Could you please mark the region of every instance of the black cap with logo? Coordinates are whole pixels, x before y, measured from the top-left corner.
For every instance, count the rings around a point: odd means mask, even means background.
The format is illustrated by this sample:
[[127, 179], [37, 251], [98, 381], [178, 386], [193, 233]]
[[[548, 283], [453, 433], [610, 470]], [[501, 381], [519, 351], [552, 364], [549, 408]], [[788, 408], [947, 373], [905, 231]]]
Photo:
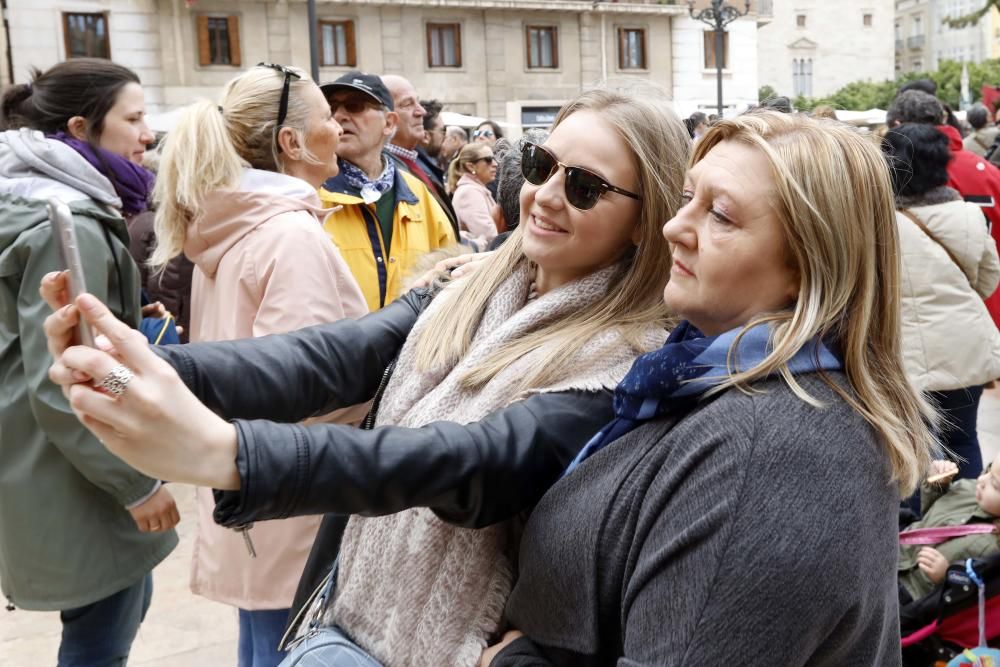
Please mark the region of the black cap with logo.
[[386, 86], [378, 76], [361, 72], [357, 69], [345, 74], [332, 82], [325, 83], [320, 86], [321, 90], [327, 98], [334, 92], [338, 90], [355, 90], [366, 94], [390, 110], [394, 110], [393, 99]]

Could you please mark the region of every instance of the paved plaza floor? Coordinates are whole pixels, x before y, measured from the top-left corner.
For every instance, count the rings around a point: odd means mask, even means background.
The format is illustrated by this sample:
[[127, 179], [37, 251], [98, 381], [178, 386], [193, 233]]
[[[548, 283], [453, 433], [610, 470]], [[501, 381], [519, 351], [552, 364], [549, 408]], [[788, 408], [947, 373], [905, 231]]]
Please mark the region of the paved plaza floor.
[[[195, 508], [193, 487], [172, 484], [171, 489], [177, 499], [183, 519], [179, 527], [180, 545], [154, 573], [155, 582], [152, 606], [135, 642], [129, 664], [136, 667], [228, 667], [236, 664], [237, 617], [234, 609], [191, 594], [188, 589], [188, 575], [195, 528]], [[0, 610], [0, 664], [4, 667], [44, 667], [54, 665], [59, 641], [60, 626], [57, 614], [20, 611], [11, 613]], [[1000, 449], [1000, 389], [985, 392], [981, 406], [979, 429], [984, 461], [989, 461]]]

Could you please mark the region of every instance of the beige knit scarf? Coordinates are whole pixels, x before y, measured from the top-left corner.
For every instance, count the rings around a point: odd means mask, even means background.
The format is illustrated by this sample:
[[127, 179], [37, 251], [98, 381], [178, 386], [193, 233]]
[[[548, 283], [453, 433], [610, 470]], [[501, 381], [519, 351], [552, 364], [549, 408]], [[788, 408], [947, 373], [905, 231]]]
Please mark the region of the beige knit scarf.
[[[418, 508], [379, 518], [351, 517], [340, 550], [336, 598], [324, 621], [341, 626], [359, 645], [388, 667], [475, 667], [488, 640], [500, 629], [504, 606], [512, 586], [512, 558], [518, 547], [511, 521], [479, 530], [460, 528], [441, 521], [430, 509]], [[609, 329], [592, 338], [568, 364], [558, 386], [540, 387], [515, 395], [513, 387], [553, 351], [544, 347], [518, 360], [483, 387], [473, 391], [462, 388], [460, 379], [497, 349], [519, 337], [584, 308], [604, 296], [620, 265], [608, 268], [529, 301], [531, 270], [524, 261], [499, 288], [487, 306], [467, 354], [453, 367], [421, 372], [415, 366], [414, 345], [433, 313], [445, 303], [437, 298], [417, 322], [403, 348], [380, 406], [377, 422], [415, 428], [440, 419], [469, 424], [530, 394], [549, 391], [612, 389], [624, 376], [635, 357], [661, 345], [666, 332], [651, 326], [642, 350], [627, 344], [620, 330]]]

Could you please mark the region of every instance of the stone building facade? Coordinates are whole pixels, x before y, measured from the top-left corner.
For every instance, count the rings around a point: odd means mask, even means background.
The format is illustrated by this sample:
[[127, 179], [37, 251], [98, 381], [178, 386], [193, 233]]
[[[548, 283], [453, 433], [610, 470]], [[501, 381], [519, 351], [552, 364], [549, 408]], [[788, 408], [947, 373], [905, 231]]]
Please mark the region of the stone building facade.
[[976, 24], [960, 28], [952, 28], [945, 23], [947, 18], [964, 15], [981, 5], [964, 0], [896, 0], [895, 35], [896, 67], [897, 72], [915, 72], [936, 70], [942, 60], [952, 60], [962, 62], [980, 62], [984, 60], [1000, 57], [1000, 14], [995, 7]]
[[[380, 73], [399, 73], [412, 80], [422, 97], [440, 99], [452, 111], [502, 120], [515, 125], [546, 124], [561, 103], [594, 82], [628, 76], [652, 81], [672, 93], [679, 113], [715, 106], [715, 70], [708, 67], [703, 25], [689, 19], [687, 3], [653, 0], [317, 0], [317, 16], [321, 59], [320, 80], [330, 80], [353, 68]], [[310, 70], [307, 4], [302, 0], [6, 0], [12, 59], [9, 69], [15, 81], [25, 81], [32, 65], [43, 69], [65, 58], [105, 50], [113, 59], [134, 69], [143, 81], [150, 111], [165, 111], [204, 97], [215, 98], [221, 86], [239, 71], [262, 61], [291, 64]], [[770, 0], [754, 0], [752, 15], [731, 25], [725, 74], [727, 108], [738, 109], [756, 101], [758, 3]]]
[[893, 78], [895, 69], [895, 55], [893, 37], [894, 15], [894, 0], [774, 0], [774, 20], [760, 28], [759, 35], [759, 80], [761, 85], [770, 85], [781, 95], [815, 97], [829, 95], [848, 83], [859, 80], [880, 81]]

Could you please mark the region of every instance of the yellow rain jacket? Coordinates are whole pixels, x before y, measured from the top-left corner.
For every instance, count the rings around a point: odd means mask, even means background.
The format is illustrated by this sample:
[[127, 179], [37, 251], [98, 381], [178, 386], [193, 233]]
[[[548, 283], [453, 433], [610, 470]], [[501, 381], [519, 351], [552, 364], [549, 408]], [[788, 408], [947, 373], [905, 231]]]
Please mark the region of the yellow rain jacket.
[[422, 182], [413, 176], [397, 168], [393, 192], [395, 197], [393, 228], [389, 252], [386, 251], [374, 204], [365, 204], [358, 190], [350, 185], [342, 174], [328, 180], [318, 191], [324, 206], [343, 206], [328, 217], [323, 225], [336, 245], [361, 288], [370, 311], [379, 309], [399, 296], [403, 277], [409, 273], [419, 257], [434, 250], [457, 243], [449, 219]]

